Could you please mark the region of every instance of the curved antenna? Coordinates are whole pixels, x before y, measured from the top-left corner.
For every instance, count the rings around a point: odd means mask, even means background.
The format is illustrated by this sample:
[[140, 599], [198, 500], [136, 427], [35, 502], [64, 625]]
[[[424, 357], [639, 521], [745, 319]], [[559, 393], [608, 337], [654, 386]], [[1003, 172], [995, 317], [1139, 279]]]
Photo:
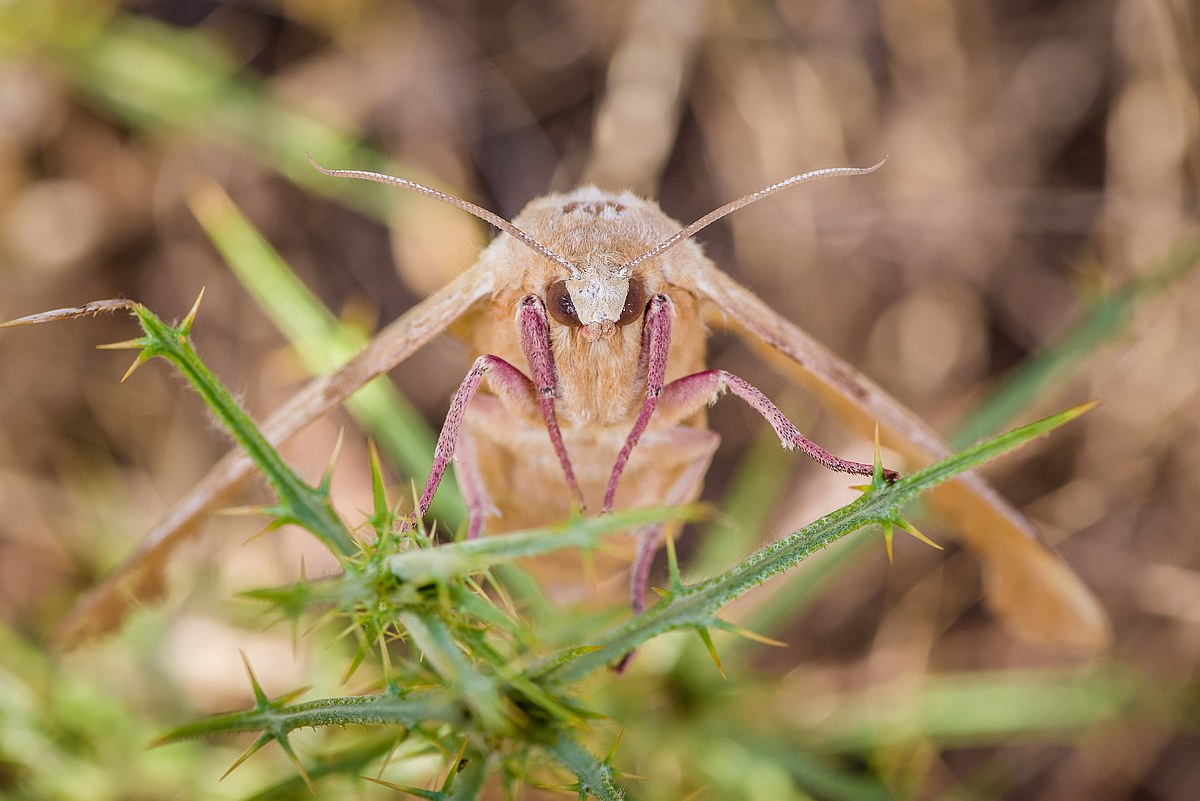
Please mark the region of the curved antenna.
[[410, 180], [370, 171], [329, 169], [322, 166], [306, 152], [310, 164], [318, 171], [327, 176], [345, 178], [351, 178], [385, 184], [411, 190], [465, 211], [509, 234], [521, 242], [530, 249], [567, 269], [572, 277], [578, 277], [579, 271], [571, 262], [555, 253], [519, 228], [493, 212], [470, 202]]
[[794, 186], [827, 177], [838, 176], [864, 175], [877, 171], [887, 160], [887, 156], [877, 163], [868, 168], [838, 167], [821, 169], [793, 176], [735, 200], [720, 207], [702, 217], [651, 249], [621, 266], [618, 271], [627, 275], [636, 267], [647, 260], [657, 257], [680, 242], [689, 238], [712, 223], [746, 206], [763, 199], [772, 194]]

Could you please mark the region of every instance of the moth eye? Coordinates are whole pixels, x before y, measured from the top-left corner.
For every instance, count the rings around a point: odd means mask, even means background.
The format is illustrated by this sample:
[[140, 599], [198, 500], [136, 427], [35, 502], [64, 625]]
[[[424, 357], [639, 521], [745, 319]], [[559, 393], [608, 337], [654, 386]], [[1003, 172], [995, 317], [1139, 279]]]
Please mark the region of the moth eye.
[[559, 280], [549, 285], [546, 290], [546, 304], [551, 317], [561, 324], [571, 327], [580, 327], [582, 324], [564, 281]]
[[645, 313], [646, 303], [644, 287], [641, 280], [637, 278], [631, 278], [625, 301], [617, 325], [624, 326], [641, 317]]

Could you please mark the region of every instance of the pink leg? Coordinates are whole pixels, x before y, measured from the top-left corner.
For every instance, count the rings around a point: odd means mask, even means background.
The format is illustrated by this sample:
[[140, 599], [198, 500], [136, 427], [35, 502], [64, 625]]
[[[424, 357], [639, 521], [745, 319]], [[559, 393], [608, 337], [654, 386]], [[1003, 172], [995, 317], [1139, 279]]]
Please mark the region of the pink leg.
[[[554, 399], [557, 394], [557, 382], [550, 345], [547, 315], [542, 301], [534, 294], [522, 299], [517, 316], [522, 348], [530, 364], [532, 381], [504, 359], [486, 354], [478, 358], [455, 394], [438, 440], [433, 465], [414, 514], [414, 519], [424, 516], [448, 465], [454, 458], [460, 443], [463, 421], [467, 408], [484, 376], [488, 376], [490, 386], [509, 406], [531, 412], [535, 400], [565, 475], [568, 487], [581, 509], [583, 505], [581, 492], [564, 445], [554, 409]], [[486, 509], [482, 494], [472, 492], [471, 482], [478, 477], [468, 476], [465, 492], [470, 507], [468, 538], [478, 536]]]
[[[715, 401], [726, 390], [730, 390], [760, 413], [771, 425], [779, 437], [784, 448], [790, 450], [798, 449], [829, 469], [850, 474], [869, 476], [873, 474], [873, 465], [846, 460], [829, 453], [801, 434], [791, 422], [763, 393], [743, 379], [724, 370], [708, 370], [680, 378], [664, 388], [661, 403], [674, 415], [687, 414]], [[884, 470], [884, 476], [888, 482], [896, 481], [899, 474], [893, 470]]]
[[436, 446], [433, 465], [414, 514], [415, 518], [423, 517], [426, 513], [447, 466], [455, 456], [461, 436], [463, 420], [468, 406], [485, 374], [494, 391], [511, 405], [517, 407], [526, 406], [528, 411], [534, 411], [534, 390], [532, 382], [517, 369], [505, 360], [493, 355], [484, 355], [477, 358], [453, 398]]
[[607, 487], [603, 507], [604, 513], [612, 510], [618, 484], [631, 453], [647, 426], [663, 390], [667, 358], [670, 346], [671, 326], [671, 313], [670, 302], [666, 295], [659, 294], [651, 298], [648, 305], [643, 326], [641, 359], [645, 370], [646, 394], [641, 411], [614, 464]]
[[481, 533], [485, 517], [499, 514], [487, 491], [479, 471], [474, 438], [469, 427], [462, 432], [455, 455], [456, 470], [460, 485], [468, 510], [468, 523], [467, 540], [476, 539]]
[[[614, 465], [605, 495], [604, 511], [611, 511], [619, 481], [630, 454], [660, 402], [671, 419], [681, 419], [715, 401], [726, 388], [751, 405], [771, 424], [787, 450], [798, 449], [831, 470], [870, 477], [873, 473], [873, 465], [844, 460], [824, 450], [803, 435], [763, 393], [743, 379], [724, 370], [710, 370], [683, 377], [664, 387], [666, 357], [669, 351], [671, 327], [669, 299], [662, 295], [658, 295], [650, 300], [643, 329], [643, 360], [646, 366], [646, 396], [640, 413]], [[899, 477], [897, 472], [885, 469], [884, 474], [889, 483]]]
[[543, 301], [537, 295], [529, 295], [523, 299], [518, 310], [518, 322], [521, 346], [530, 365], [531, 377], [536, 390], [541, 412], [549, 435], [574, 500], [580, 509], [584, 508], [583, 497], [564, 445], [554, 409], [554, 399], [558, 395], [557, 380], [550, 343], [548, 318]]
[[[499, 357], [486, 354], [477, 358], [455, 393], [433, 453], [433, 465], [413, 514], [414, 519], [424, 518], [448, 465], [458, 452], [462, 435], [462, 422], [467, 413], [467, 409], [486, 374], [488, 384], [508, 408], [523, 410], [524, 414], [536, 414], [537, 409], [533, 384], [522, 372]], [[472, 492], [474, 482], [478, 481], [474, 464], [468, 464], [464, 482], [470, 508], [469, 535], [478, 535], [486, 509], [484, 496]], [[468, 460], [473, 456], [467, 452]]]
[[[688, 459], [673, 484], [663, 492], [662, 502], [667, 505], [678, 505], [695, 498], [699, 493], [699, 487], [720, 441], [719, 436], [708, 430], [678, 428], [660, 433], [661, 438], [658, 443], [648, 442], [644, 447], [669, 449], [672, 454], [688, 453]], [[630, 600], [634, 615], [645, 610], [649, 574], [665, 528], [664, 523], [642, 527], [631, 535], [637, 539], [637, 549], [630, 575]], [[615, 667], [618, 672], [623, 671], [636, 653], [632, 651], [621, 658]]]
[[[683, 504], [699, 495], [699, 486], [708, 469], [720, 439], [714, 432], [687, 429], [689, 438], [693, 438], [696, 444], [692, 445], [678, 440], [673, 447], [693, 450], [695, 456], [681, 471], [678, 478], [665, 492], [661, 502], [667, 505]], [[631, 606], [635, 614], [644, 610], [649, 573], [654, 556], [661, 542], [665, 524], [655, 524], [643, 528], [633, 533], [638, 540], [638, 548], [631, 568], [630, 585]]]

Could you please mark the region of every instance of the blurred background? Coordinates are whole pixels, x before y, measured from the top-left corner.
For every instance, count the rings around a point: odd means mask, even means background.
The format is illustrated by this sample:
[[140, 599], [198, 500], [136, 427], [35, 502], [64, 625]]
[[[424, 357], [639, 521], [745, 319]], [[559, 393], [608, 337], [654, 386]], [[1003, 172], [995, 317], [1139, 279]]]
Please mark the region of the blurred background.
[[[304, 366], [223, 260], [197, 216], [217, 184], [335, 315], [368, 329], [389, 321], [470, 263], [491, 234], [471, 217], [427, 200], [322, 178], [306, 164], [306, 150], [328, 167], [383, 169], [456, 193], [511, 219], [532, 197], [585, 183], [646, 193], [683, 223], [765, 184], [814, 168], [890, 161], [875, 175], [812, 184], [745, 209], [699, 235], [718, 264], [959, 442], [1094, 397], [1105, 402], [1082, 420], [990, 468], [988, 474], [1097, 593], [1115, 625], [1112, 650], [1089, 660], [1015, 643], [980, 606], [978, 568], [930, 518], [921, 522], [947, 553], [900, 541], [894, 566], [869, 534], [857, 556], [801, 586], [767, 632], [789, 648], [732, 645], [724, 682], [683, 642], [651, 648], [607, 707], [635, 744], [622, 751], [637, 797], [830, 798], [1194, 799], [1200, 796], [1200, 536], [1200, 368], [1200, 278], [1183, 269], [1194, 261], [1200, 131], [1198, 9], [1185, 0], [701, 2], [416, 2], [11, 1], [0, 4], [0, 319], [121, 295], [177, 317], [207, 288], [195, 335], [203, 357], [261, 420], [302, 384]], [[139, 614], [117, 638], [62, 656], [45, 646], [54, 624], [226, 450], [226, 440], [184, 385], [155, 363], [119, 385], [130, 354], [94, 351], [94, 345], [133, 337], [133, 323], [122, 315], [2, 332], [0, 358], [0, 795], [16, 798], [239, 798], [290, 771], [281, 759], [257, 758], [218, 785], [240, 744], [192, 744], [145, 752], [142, 744], [169, 723], [246, 702], [238, 649], [248, 652], [271, 692], [337, 680], [338, 657], [318, 644], [311, 654], [229, 597], [243, 587], [285, 580], [318, 558], [304, 538], [284, 532], [243, 545], [255, 522], [222, 517], [172, 566], [165, 608]], [[759, 417], [728, 401], [711, 412], [722, 441], [704, 496], [727, 506], [724, 521], [683, 541], [685, 554], [724, 536], [730, 562], [758, 542], [791, 530], [849, 498], [844, 480], [777, 451]], [[824, 446], [855, 459], [871, 450], [734, 340], [714, 338], [711, 361], [756, 383]], [[469, 361], [445, 336], [392, 373], [396, 383], [434, 428]], [[350, 428], [335, 487], [346, 515], [369, 506], [363, 435]], [[285, 455], [317, 476], [347, 419], [335, 414], [289, 444]], [[637, 720], [651, 711], [665, 734], [638, 744]]]

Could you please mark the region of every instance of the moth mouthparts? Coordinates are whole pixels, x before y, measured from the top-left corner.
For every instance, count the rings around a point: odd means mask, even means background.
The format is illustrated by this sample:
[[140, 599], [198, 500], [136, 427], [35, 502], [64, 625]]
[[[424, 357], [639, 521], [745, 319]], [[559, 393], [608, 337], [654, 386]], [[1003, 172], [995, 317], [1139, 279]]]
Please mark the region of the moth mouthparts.
[[582, 331], [584, 338], [590, 342], [595, 342], [602, 338], [611, 338], [617, 328], [612, 321], [603, 321], [598, 323], [590, 323], [582, 327]]

